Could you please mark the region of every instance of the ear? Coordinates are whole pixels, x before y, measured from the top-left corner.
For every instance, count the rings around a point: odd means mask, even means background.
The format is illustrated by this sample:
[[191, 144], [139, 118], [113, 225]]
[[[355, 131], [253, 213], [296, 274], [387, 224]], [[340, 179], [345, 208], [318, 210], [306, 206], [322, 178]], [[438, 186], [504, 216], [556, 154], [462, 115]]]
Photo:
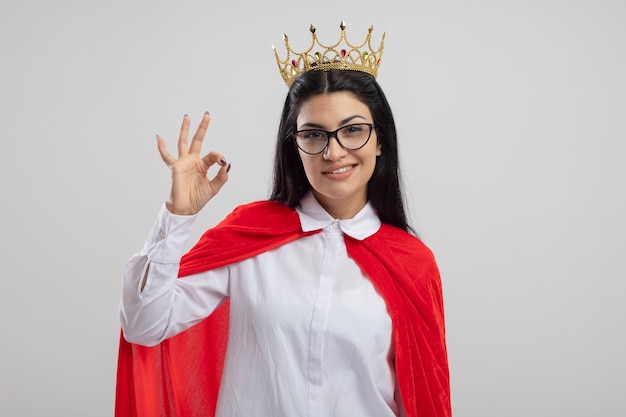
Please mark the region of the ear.
[[381, 156], [382, 154], [382, 144], [380, 143], [377, 144], [376, 152], [376, 156]]

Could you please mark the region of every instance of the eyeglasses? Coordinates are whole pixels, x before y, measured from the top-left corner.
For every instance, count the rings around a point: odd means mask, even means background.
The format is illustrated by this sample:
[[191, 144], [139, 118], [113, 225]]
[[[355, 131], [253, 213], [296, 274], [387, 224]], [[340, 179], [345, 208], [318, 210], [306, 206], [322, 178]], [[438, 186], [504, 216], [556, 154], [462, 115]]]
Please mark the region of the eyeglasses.
[[319, 129], [308, 129], [300, 130], [295, 133], [295, 137], [296, 143], [299, 149], [308, 154], [314, 155], [323, 152], [327, 147], [331, 138], [335, 137], [340, 146], [348, 150], [357, 150], [363, 147], [369, 141], [374, 124], [372, 123], [360, 123], [344, 126], [332, 132]]

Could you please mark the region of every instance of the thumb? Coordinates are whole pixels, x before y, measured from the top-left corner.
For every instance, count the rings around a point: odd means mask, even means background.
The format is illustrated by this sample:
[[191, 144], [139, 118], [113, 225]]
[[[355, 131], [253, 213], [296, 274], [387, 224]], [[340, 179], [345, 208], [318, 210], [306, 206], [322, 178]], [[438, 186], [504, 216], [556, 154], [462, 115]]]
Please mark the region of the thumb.
[[221, 166], [219, 170], [215, 176], [210, 180], [216, 194], [220, 190], [223, 185], [227, 182], [228, 178], [228, 174], [231, 168], [231, 163], [224, 164], [226, 165]]

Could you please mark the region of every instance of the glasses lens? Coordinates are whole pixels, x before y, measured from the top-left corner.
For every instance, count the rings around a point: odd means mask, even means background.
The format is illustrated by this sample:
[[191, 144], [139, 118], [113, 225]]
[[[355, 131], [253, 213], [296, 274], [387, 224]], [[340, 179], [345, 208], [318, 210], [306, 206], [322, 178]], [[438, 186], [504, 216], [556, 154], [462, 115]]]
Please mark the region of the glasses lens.
[[370, 124], [353, 124], [342, 128], [337, 132], [337, 136], [339, 140], [343, 147], [354, 150], [358, 149], [365, 145], [369, 138], [371, 133], [371, 128], [372, 128]]
[[322, 152], [326, 146], [328, 142], [328, 137], [326, 131], [316, 130], [303, 130], [296, 133], [296, 139], [298, 146], [302, 150], [307, 153], [314, 154]]

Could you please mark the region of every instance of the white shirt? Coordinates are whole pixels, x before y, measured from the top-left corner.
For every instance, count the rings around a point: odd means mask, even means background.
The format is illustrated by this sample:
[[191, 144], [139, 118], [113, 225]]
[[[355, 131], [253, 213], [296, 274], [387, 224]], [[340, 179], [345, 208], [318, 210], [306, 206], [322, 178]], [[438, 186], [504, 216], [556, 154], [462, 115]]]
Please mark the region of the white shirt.
[[[347, 254], [343, 233], [360, 240], [374, 234], [382, 224], [369, 203], [351, 220], [334, 220], [309, 192], [297, 208], [303, 231], [323, 229], [321, 233], [305, 237], [249, 259], [217, 269], [177, 279], [179, 262], [195, 216], [174, 216], [163, 206], [142, 250], [130, 259], [124, 271], [120, 318], [125, 337], [130, 342], [151, 346], [179, 333], [206, 318], [226, 297], [230, 297], [230, 321], [229, 338], [217, 409], [216, 417], [251, 416], [325, 416], [396, 416], [399, 408], [394, 398], [396, 381], [392, 355], [392, 324], [383, 299], [357, 265]], [[146, 286], [141, 292], [141, 283], [148, 267]]]

